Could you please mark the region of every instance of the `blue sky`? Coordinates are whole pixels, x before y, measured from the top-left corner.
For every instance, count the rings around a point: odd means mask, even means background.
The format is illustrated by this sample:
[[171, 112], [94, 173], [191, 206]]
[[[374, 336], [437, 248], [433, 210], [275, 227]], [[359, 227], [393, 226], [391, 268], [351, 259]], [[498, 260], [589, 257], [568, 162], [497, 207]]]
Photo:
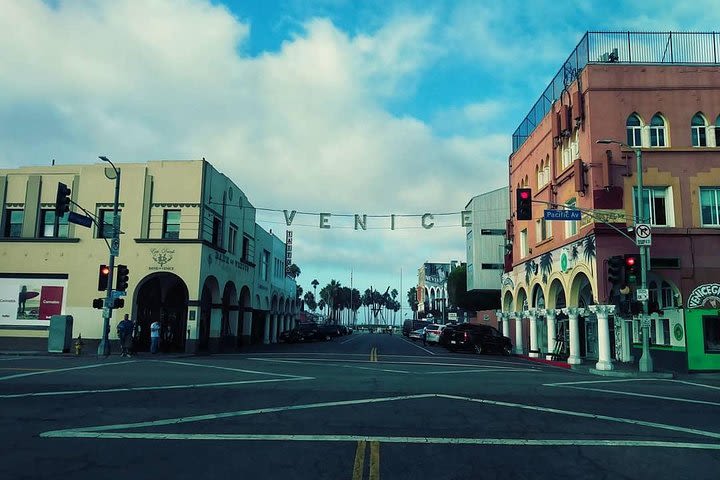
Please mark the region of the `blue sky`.
[[[0, 3], [0, 52], [0, 168], [24, 165], [93, 163], [101, 153], [119, 162], [205, 158], [236, 182], [256, 207], [317, 212], [372, 214], [460, 212], [473, 196], [505, 185], [512, 134], [586, 30], [710, 31], [720, 26], [720, 10], [714, 1], [605, 2], [548, 0], [518, 1], [311, 1], [123, 0], [52, 1], [26, 0]], [[354, 287], [398, 288], [401, 268], [403, 293], [417, 282], [417, 270], [424, 261], [465, 260], [465, 230], [450, 222], [426, 231], [418, 225], [392, 232], [377, 223], [365, 232], [340, 227], [340, 219], [330, 231], [304, 225], [317, 220], [295, 221], [293, 258], [303, 271], [298, 282], [307, 290], [315, 277], [324, 285], [334, 278], [347, 285], [354, 270]], [[282, 214], [257, 212], [260, 223], [284, 238], [285, 226]]]

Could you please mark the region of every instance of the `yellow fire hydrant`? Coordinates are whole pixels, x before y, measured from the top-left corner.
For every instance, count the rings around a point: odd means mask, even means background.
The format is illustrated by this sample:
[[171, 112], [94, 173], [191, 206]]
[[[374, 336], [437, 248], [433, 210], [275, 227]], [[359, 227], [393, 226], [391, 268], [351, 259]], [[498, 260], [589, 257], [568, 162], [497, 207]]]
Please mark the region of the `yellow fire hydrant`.
[[75, 355], [79, 356], [82, 352], [82, 348], [84, 344], [80, 333], [74, 343], [74, 345]]

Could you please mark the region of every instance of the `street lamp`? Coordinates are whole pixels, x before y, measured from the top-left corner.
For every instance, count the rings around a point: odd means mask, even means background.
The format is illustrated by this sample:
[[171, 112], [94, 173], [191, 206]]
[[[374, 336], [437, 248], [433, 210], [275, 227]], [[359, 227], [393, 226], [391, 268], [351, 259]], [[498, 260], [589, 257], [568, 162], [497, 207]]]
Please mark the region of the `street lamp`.
[[[626, 149], [634, 151], [636, 159], [637, 175], [636, 185], [637, 191], [637, 215], [633, 217], [633, 225], [644, 222], [643, 185], [642, 151], [640, 147], [632, 147], [620, 141], [607, 139], [597, 140], [597, 144], [616, 144]], [[646, 322], [648, 310], [648, 301], [645, 297], [641, 302], [642, 308], [640, 319], [642, 334], [642, 355], [639, 362], [639, 371], [644, 372], [653, 372], [653, 364], [649, 349], [649, 324]], [[649, 264], [649, 247], [646, 245], [639, 245], [641, 265], [641, 289], [647, 290], [647, 272]]]
[[[102, 355], [106, 357], [110, 355], [110, 343], [108, 337], [110, 326], [110, 319], [112, 315], [113, 304], [114, 300], [112, 292], [113, 283], [114, 263], [115, 258], [118, 254], [119, 246], [119, 239], [120, 223], [118, 214], [119, 206], [120, 176], [121, 172], [106, 156], [99, 156], [98, 158], [110, 164], [114, 172], [115, 185], [114, 200], [113, 231], [113, 235], [111, 243], [108, 267], [109, 269], [107, 286], [103, 312], [103, 327], [102, 338], [98, 348], [98, 356]], [[104, 231], [104, 222], [102, 228]]]

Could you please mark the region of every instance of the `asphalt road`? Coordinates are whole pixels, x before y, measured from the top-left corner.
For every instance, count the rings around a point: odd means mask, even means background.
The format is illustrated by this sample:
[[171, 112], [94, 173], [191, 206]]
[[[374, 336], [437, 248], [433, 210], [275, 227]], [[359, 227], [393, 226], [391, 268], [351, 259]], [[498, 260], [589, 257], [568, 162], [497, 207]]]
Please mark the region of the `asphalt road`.
[[452, 354], [439, 347], [424, 348], [401, 337], [384, 334], [357, 334], [329, 341], [307, 344], [259, 346], [238, 355], [112, 357], [100, 360], [89, 357], [0, 357], [0, 478], [131, 479], [241, 478], [246, 479], [537, 479], [628, 478], [717, 479], [720, 471], [720, 380], [710, 376], [675, 379], [619, 379], [591, 376], [498, 355]]

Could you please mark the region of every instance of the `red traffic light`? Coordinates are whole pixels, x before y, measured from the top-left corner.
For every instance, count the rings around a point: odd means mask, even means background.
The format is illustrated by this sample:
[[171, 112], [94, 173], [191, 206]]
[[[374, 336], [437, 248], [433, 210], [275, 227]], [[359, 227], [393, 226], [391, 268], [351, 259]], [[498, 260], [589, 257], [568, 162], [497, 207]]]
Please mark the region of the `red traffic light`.
[[519, 193], [520, 198], [524, 200], [530, 198], [530, 192], [527, 190], [520, 190]]
[[102, 265], [100, 269], [100, 273], [103, 275], [108, 275], [110, 271], [109, 267], [105, 265]]
[[636, 261], [634, 256], [629, 256], [625, 258], [625, 262], [627, 266], [634, 266]]

